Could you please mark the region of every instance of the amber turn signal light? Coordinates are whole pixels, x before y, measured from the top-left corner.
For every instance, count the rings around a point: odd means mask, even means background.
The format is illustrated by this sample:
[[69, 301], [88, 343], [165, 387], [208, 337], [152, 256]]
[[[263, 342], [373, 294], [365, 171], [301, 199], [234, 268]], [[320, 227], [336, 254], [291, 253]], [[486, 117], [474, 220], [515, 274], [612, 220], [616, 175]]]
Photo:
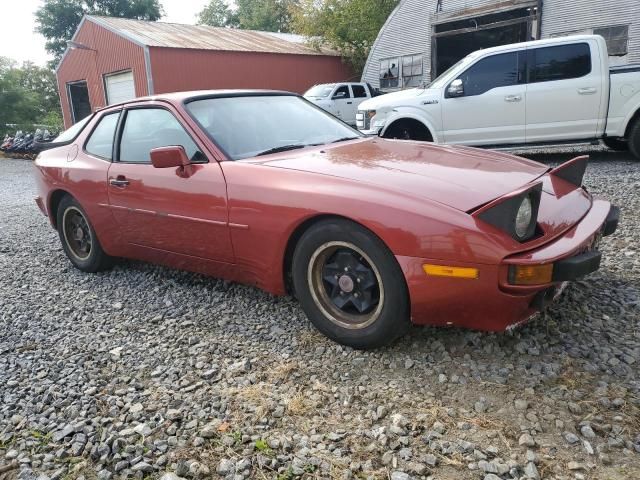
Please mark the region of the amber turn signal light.
[[478, 269], [474, 268], [464, 267], [444, 266], [440, 265], [424, 264], [423, 267], [424, 272], [428, 275], [470, 279], [478, 279]]
[[553, 264], [533, 265], [511, 265], [509, 268], [509, 272], [508, 279], [510, 284], [517, 285], [537, 285], [549, 283], [552, 281], [553, 271]]

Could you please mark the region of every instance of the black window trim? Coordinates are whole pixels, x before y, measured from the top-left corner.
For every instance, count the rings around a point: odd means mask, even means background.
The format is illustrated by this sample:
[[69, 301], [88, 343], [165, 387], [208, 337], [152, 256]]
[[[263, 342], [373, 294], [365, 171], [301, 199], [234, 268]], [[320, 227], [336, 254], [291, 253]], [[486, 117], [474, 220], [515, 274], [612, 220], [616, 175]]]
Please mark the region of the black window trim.
[[[82, 152], [85, 154], [97, 159], [111, 163], [113, 163], [114, 148], [120, 121], [123, 111], [123, 106], [112, 110], [103, 110], [96, 113], [97, 119], [92, 120], [92, 125], [89, 132], [86, 136], [82, 146]], [[90, 152], [85, 148], [91, 138], [96, 128], [107, 115], [115, 114], [117, 113], [120, 115], [114, 131], [114, 138], [112, 142], [112, 159], [100, 156]]]
[[[518, 78], [515, 85], [525, 85], [528, 84], [529, 76], [529, 56], [526, 49], [520, 49], [516, 50], [511, 50], [502, 52], [498, 52], [485, 56], [479, 58], [472, 64], [454, 78], [448, 82], [445, 88], [444, 95], [445, 98], [461, 98], [459, 97], [449, 97], [448, 93], [448, 89], [452, 82], [461, 77], [476, 65], [482, 61], [492, 57], [508, 54], [515, 54], [518, 58]], [[476, 95], [468, 95], [464, 94], [462, 97], [483, 95], [497, 88], [502, 88], [506, 86], [497, 86]], [[506, 85], [509, 86], [515, 86], [513, 85]]]
[[[590, 43], [585, 41], [580, 41], [578, 42], [571, 42], [549, 45], [530, 47], [526, 49], [526, 84], [546, 83], [548, 82], [572, 80], [585, 77], [593, 73], [593, 61], [591, 47]], [[547, 48], [554, 48], [566, 46], [574, 46], [576, 45], [586, 45], [589, 53], [589, 71], [583, 75], [576, 77], [565, 78], [549, 80], [544, 80], [532, 82], [531, 79], [534, 62], [534, 55], [536, 50]]]
[[168, 106], [155, 103], [143, 104], [124, 105], [123, 110], [118, 122], [116, 129], [116, 134], [114, 142], [113, 159], [113, 163], [143, 165], [151, 165], [151, 162], [126, 162], [120, 160], [120, 151], [122, 135], [129, 111], [140, 109], [161, 109], [166, 111], [173, 116], [204, 157], [202, 161], [194, 162], [190, 162], [194, 164], [204, 164], [211, 163], [207, 150], [203, 148], [200, 142], [195, 140], [193, 136], [185, 125]]

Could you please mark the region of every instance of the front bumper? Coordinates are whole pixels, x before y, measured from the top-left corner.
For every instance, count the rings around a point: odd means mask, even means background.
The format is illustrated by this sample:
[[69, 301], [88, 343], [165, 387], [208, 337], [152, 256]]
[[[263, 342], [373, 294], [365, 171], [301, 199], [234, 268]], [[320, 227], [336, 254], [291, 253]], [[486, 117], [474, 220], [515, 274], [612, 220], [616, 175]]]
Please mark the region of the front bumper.
[[[534, 250], [505, 258], [503, 262], [493, 265], [456, 263], [461, 267], [470, 267], [478, 270], [478, 279], [466, 279], [426, 276], [422, 268], [424, 264], [451, 265], [451, 260], [441, 261], [431, 259], [401, 256], [396, 256], [405, 275], [411, 299], [411, 315], [413, 323], [435, 325], [452, 325], [488, 331], [502, 331], [527, 320], [544, 308], [559, 295], [567, 281], [575, 280], [597, 270], [600, 266], [601, 254], [597, 249], [599, 238], [612, 234], [616, 230], [619, 220], [619, 209], [602, 200], [594, 200], [592, 207], [582, 220], [558, 238]], [[513, 265], [537, 265], [553, 264], [552, 282], [538, 285], [514, 285], [509, 283], [509, 267]]]

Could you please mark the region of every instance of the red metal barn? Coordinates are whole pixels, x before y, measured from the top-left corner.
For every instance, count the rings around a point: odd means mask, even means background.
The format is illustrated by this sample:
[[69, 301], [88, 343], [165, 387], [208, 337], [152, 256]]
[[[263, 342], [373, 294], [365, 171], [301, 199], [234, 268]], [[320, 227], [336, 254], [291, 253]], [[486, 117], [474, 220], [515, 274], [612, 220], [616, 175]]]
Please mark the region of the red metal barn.
[[286, 90], [301, 93], [314, 84], [348, 80], [353, 78], [353, 73], [337, 53], [325, 50], [319, 51], [305, 45], [302, 37], [295, 35], [201, 26], [151, 22], [109, 17], [85, 16], [78, 28], [56, 71], [65, 126], [69, 126], [98, 108], [141, 96], [177, 91], [228, 88], [257, 88]]

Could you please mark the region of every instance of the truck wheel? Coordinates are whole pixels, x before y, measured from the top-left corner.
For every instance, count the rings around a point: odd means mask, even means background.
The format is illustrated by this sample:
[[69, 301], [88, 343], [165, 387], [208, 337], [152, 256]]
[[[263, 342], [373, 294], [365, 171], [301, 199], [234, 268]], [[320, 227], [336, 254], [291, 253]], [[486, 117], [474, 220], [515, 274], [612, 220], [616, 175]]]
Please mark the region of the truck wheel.
[[427, 127], [426, 127], [419, 121], [411, 119], [404, 119], [396, 121], [390, 125], [383, 135], [383, 138], [405, 140], [425, 141], [432, 142], [433, 138]]
[[636, 160], [640, 160], [640, 119], [637, 119], [634, 124], [631, 128], [627, 137], [629, 149], [632, 154]]
[[619, 139], [612, 137], [603, 137], [603, 143], [610, 149], [616, 151], [627, 151], [629, 148], [627, 141]]

